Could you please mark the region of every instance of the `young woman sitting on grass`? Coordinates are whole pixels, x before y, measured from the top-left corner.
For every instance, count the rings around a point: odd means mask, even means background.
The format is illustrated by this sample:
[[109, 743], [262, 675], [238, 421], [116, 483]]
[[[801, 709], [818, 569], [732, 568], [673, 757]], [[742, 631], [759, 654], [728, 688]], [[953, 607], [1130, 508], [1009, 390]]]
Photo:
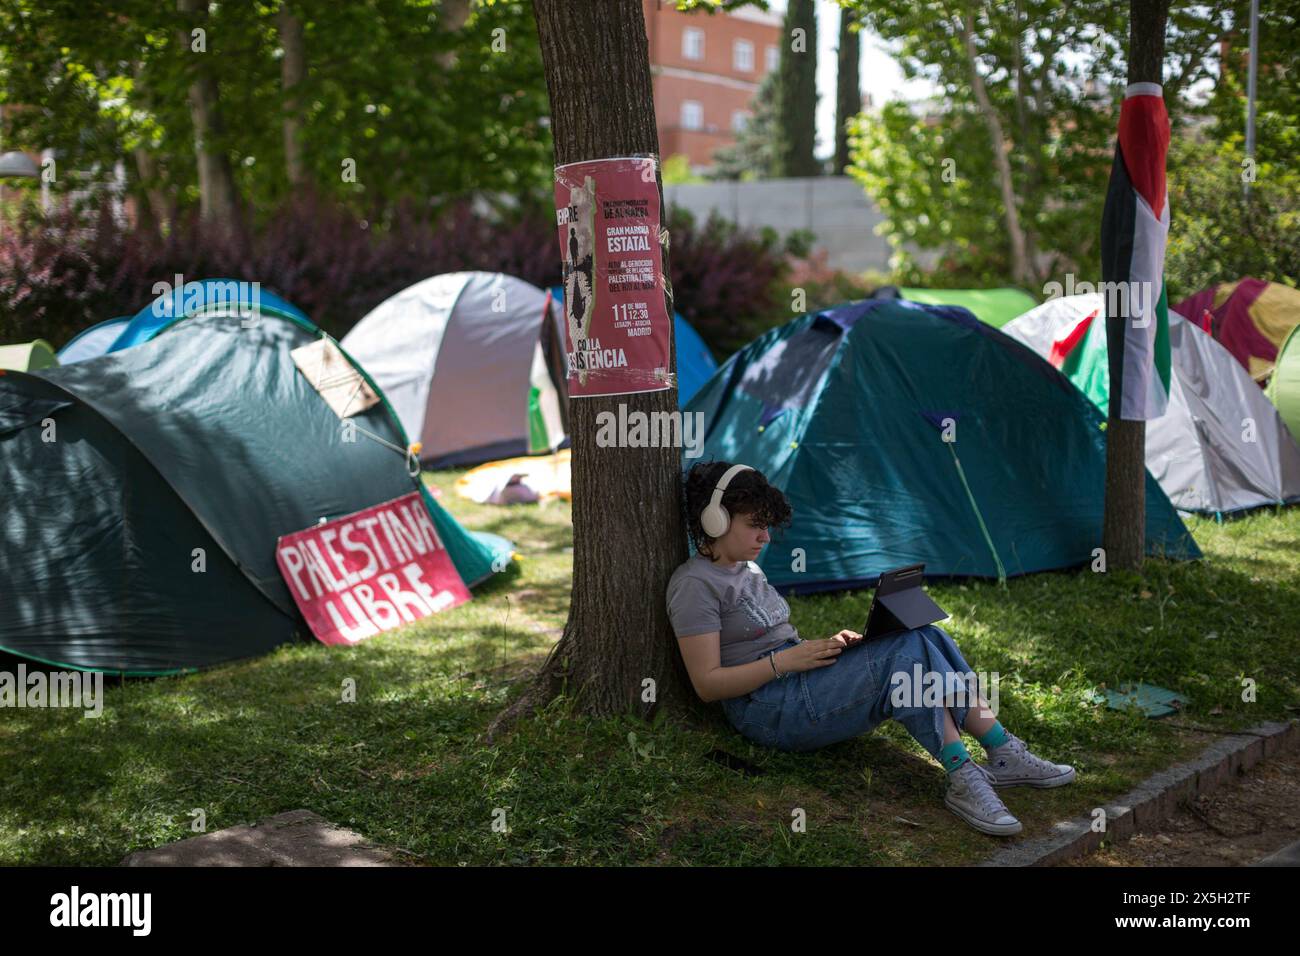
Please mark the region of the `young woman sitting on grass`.
[[[742, 735], [762, 745], [788, 751], [809, 751], [869, 732], [886, 719], [896, 719], [948, 771], [947, 807], [977, 830], [994, 835], [1018, 834], [1022, 827], [993, 789], [1008, 786], [1056, 787], [1072, 782], [1075, 769], [1039, 758], [997, 721], [982, 698], [949, 693], [943, 705], [923, 705], [920, 688], [911, 688], [906, 706], [892, 700], [896, 673], [910, 685], [918, 662], [926, 679], [948, 690], [957, 686], [948, 675], [957, 674], [963, 690], [973, 685], [973, 671], [947, 633], [933, 624], [864, 641], [861, 634], [846, 629], [826, 639], [802, 640], [789, 622], [789, 608], [754, 561], [770, 539], [769, 526], [788, 526], [792, 511], [784, 495], [755, 470], [723, 461], [694, 465], [685, 482], [689, 531], [699, 552], [675, 569], [666, 594], [670, 616], [694, 689], [703, 701], [721, 701], [729, 721]], [[976, 764], [962, 742], [959, 727], [978, 739], [988, 758], [987, 765]]]

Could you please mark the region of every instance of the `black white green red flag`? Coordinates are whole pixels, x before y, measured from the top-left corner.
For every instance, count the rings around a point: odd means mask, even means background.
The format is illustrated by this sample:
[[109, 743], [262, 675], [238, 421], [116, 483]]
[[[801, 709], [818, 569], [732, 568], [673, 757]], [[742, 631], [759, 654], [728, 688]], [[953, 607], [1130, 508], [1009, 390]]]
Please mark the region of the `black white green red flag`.
[[1101, 252], [1110, 383], [1110, 415], [1125, 420], [1148, 420], [1165, 414], [1170, 386], [1170, 351], [1167, 298], [1162, 277], [1169, 222], [1165, 169], [1171, 128], [1159, 83], [1135, 83], [1128, 86], [1121, 108], [1118, 141], [1103, 213]]

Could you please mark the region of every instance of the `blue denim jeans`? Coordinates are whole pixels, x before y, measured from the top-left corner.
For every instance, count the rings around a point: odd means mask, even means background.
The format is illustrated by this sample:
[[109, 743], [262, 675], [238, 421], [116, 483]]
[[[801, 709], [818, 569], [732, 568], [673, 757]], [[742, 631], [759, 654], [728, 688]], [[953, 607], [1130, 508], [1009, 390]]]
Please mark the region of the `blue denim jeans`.
[[[728, 720], [743, 736], [762, 745], [788, 751], [809, 751], [867, 733], [888, 718], [896, 720], [937, 759], [943, 744], [943, 704], [922, 704], [921, 700], [893, 701], [894, 675], [902, 672], [913, 685], [918, 663], [923, 675], [969, 674], [972, 670], [949, 635], [935, 624], [919, 628], [872, 639], [842, 651], [834, 664], [773, 679], [749, 694], [722, 701]], [[975, 697], [954, 695], [948, 710], [960, 731]], [[792, 639], [777, 651], [800, 642]]]

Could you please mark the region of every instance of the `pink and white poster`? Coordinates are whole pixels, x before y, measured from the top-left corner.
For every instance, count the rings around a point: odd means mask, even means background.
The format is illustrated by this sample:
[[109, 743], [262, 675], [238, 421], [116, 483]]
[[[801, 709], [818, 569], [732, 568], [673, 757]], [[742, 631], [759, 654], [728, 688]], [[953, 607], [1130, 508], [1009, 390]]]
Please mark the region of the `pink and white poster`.
[[563, 265], [568, 363], [568, 388], [571, 398], [658, 391], [671, 387], [671, 318], [666, 307], [661, 245], [661, 212], [654, 157], [627, 157], [572, 163], [555, 168], [555, 202]]
[[325, 644], [351, 644], [468, 601], [471, 597], [442, 542], [418, 490], [397, 499], [279, 538], [276, 553], [278, 568], [314, 635]]

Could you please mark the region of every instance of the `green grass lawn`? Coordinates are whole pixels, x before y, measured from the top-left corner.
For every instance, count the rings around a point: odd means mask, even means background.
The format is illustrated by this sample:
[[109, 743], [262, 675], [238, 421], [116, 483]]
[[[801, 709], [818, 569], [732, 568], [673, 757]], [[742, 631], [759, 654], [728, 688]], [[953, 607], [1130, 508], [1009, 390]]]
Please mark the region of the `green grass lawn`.
[[[985, 857], [1006, 841], [977, 834], [942, 807], [944, 772], [896, 725], [812, 754], [785, 754], [753, 747], [721, 723], [698, 729], [662, 717], [651, 726], [632, 719], [591, 720], [568, 712], [562, 700], [490, 748], [477, 741], [520, 675], [533, 668], [560, 634], [568, 601], [572, 546], [568, 505], [507, 509], [474, 506], [452, 496], [456, 471], [427, 476], [465, 525], [509, 536], [523, 556], [518, 569], [481, 588], [472, 603], [347, 649], [302, 643], [253, 660], [186, 677], [113, 682], [100, 720], [61, 710], [0, 710], [0, 864], [113, 864], [130, 852], [190, 836], [190, 811], [202, 808], [209, 831], [303, 807], [399, 850], [411, 863], [964, 864]], [[1078, 767], [1079, 783], [1053, 792], [1008, 791], [1003, 798], [1026, 825], [1021, 839], [1045, 835], [1054, 820], [1080, 815], [1211, 742], [1215, 733], [1294, 716], [1300, 686], [1300, 508], [1223, 523], [1190, 521], [1206, 560], [1185, 564], [1149, 563], [1144, 576], [1079, 572], [1040, 574], [996, 584], [933, 584], [930, 592], [953, 617], [945, 623], [975, 670], [1000, 672], [1000, 719], [1042, 754]], [[1174, 720], [1157, 721], [1100, 708], [1088, 700], [1095, 688], [1140, 679], [1189, 694], [1191, 705]], [[868, 593], [792, 599], [794, 622], [804, 637], [822, 637], [865, 620]], [[704, 756], [720, 746], [764, 770], [744, 777]], [[1257, 684], [1257, 701], [1242, 702], [1244, 678]], [[340, 702], [348, 679], [356, 682], [357, 702]], [[796, 808], [806, 814], [806, 833], [790, 828]], [[492, 827], [502, 809], [508, 833]]]

